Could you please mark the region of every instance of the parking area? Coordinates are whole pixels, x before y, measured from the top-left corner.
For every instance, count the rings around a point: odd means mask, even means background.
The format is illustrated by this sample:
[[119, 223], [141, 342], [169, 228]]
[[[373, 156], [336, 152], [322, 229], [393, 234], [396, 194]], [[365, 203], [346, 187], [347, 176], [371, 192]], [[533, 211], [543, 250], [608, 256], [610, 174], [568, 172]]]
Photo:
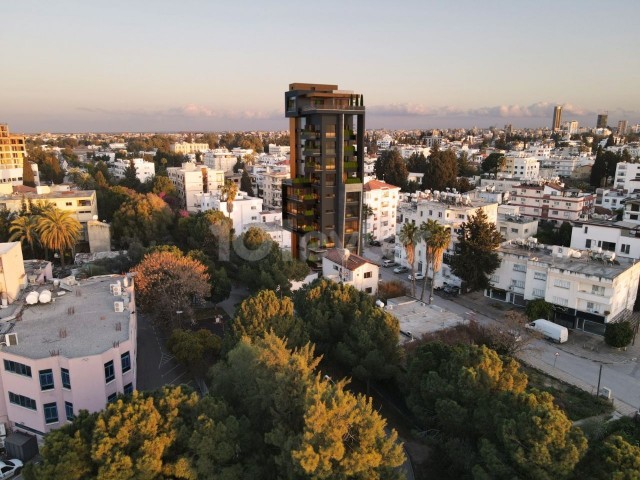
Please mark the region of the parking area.
[[187, 384], [193, 387], [193, 383], [184, 368], [178, 364], [165, 347], [166, 340], [153, 325], [148, 315], [138, 314], [138, 336], [137, 341], [138, 345], [137, 358], [137, 390], [155, 390], [167, 385]]

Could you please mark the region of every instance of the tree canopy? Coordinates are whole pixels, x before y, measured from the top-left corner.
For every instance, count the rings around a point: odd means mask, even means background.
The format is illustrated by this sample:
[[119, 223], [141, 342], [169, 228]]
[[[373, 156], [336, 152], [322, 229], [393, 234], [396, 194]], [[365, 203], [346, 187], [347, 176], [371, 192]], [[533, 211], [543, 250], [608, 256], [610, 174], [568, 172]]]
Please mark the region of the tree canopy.
[[391, 149], [382, 153], [377, 159], [374, 166], [376, 177], [392, 185], [397, 186], [404, 190], [407, 185], [408, 174], [409, 172], [405, 161], [396, 149]]
[[425, 189], [431, 189], [443, 191], [447, 188], [456, 188], [457, 184], [458, 165], [455, 153], [451, 150], [440, 150], [436, 144], [429, 155], [427, 167], [423, 180], [422, 187]]
[[161, 242], [167, 238], [169, 229], [173, 222], [173, 213], [167, 204], [159, 197], [152, 193], [144, 194], [130, 193], [125, 199], [113, 216], [112, 226], [115, 240], [119, 240], [121, 245], [126, 246], [134, 239], [139, 241], [145, 246], [153, 245], [157, 242]]

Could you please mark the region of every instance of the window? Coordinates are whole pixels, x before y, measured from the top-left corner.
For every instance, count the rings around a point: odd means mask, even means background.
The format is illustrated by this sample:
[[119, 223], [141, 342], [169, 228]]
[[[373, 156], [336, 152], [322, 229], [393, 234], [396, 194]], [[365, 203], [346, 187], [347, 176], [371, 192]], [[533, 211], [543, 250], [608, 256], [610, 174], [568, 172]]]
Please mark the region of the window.
[[544, 289], [533, 289], [532, 294], [533, 292], [533, 296], [540, 298], [544, 298], [545, 294], [545, 293]]
[[527, 270], [527, 269], [526, 265], [520, 264], [514, 264], [513, 266], [513, 270], [515, 271], [522, 272], [526, 272]]
[[542, 272], [534, 272], [534, 279], [546, 281], [547, 279], [547, 274]]
[[109, 403], [113, 403], [117, 398], [117, 392], [115, 392], [113, 393], [107, 397], [107, 402]]
[[585, 242], [585, 248], [591, 248], [591, 243], [593, 242], [589, 239], [588, 238]]
[[107, 384], [115, 379], [114, 362], [110, 361], [106, 363], [105, 362], [104, 366], [105, 380]]
[[339, 270], [339, 266], [338, 265], [334, 265], [333, 268], [333, 269], [337, 271]]
[[45, 421], [46, 424], [49, 424], [58, 422], [58, 414], [57, 405], [54, 401], [53, 403], [44, 404], [43, 406]]
[[626, 244], [621, 244], [621, 245], [620, 249], [621, 253], [629, 254], [630, 250], [630, 245]]
[[496, 274], [492, 275], [491, 274], [490, 281], [494, 283], [499, 283], [499, 275], [494, 275]]
[[63, 388], [70, 389], [71, 387], [69, 370], [65, 368], [61, 368], [61, 372], [62, 384]]
[[132, 369], [131, 368], [131, 363], [130, 354], [129, 352], [125, 352], [125, 353], [121, 355], [121, 361], [122, 371], [123, 373], [127, 372]]
[[364, 274], [364, 278], [372, 278], [372, 272], [365, 272]]
[[133, 387], [132, 383], [128, 383], [128, 384], [124, 386], [124, 393], [125, 395], [129, 395], [133, 393]]
[[8, 360], [4, 360], [4, 364], [5, 370], [13, 373], [25, 376], [32, 377], [31, 367], [20, 363]]
[[568, 306], [568, 299], [554, 296], [553, 299], [553, 303], [563, 306]]
[[512, 286], [518, 288], [524, 288], [525, 286], [525, 282], [521, 280], [512, 280], [511, 283]]
[[370, 294], [372, 293], [372, 287], [368, 287], [365, 289], [365, 293]]
[[511, 232], [514, 233], [518, 233], [518, 229], [516, 228], [511, 228]]
[[73, 404], [70, 402], [65, 401], [65, 413], [67, 420], [72, 421], [75, 417], [73, 409]]
[[552, 213], [554, 215], [558, 215], [558, 211], [557, 210], [553, 210]]
[[569, 281], [556, 279], [555, 281], [554, 279], [554, 286], [561, 288], [568, 289], [569, 289], [571, 285]]
[[32, 410], [36, 410], [36, 404], [35, 400], [25, 396], [13, 393], [14, 392], [9, 392], [9, 399], [10, 403], [27, 408]]
[[594, 295], [603, 296], [605, 295], [605, 288], [604, 286], [592, 285], [592, 292], [590, 292]]
[[47, 369], [45, 370], [39, 370], [39, 376], [41, 389], [42, 391], [54, 389], [54, 382], [52, 369]]

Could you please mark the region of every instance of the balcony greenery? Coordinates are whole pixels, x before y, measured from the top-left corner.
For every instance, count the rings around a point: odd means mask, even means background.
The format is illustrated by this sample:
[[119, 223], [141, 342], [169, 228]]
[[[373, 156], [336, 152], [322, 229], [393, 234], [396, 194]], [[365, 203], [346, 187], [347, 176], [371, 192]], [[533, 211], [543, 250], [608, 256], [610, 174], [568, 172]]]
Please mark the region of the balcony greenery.
[[362, 183], [362, 180], [359, 178], [354, 177], [350, 177], [346, 179], [345, 184], [355, 184]]

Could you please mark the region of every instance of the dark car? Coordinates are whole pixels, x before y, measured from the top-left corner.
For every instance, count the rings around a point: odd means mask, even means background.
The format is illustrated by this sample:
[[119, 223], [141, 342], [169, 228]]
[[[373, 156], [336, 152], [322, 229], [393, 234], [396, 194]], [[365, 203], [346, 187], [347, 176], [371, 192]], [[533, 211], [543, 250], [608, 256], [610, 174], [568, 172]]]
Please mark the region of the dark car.
[[376, 240], [372, 240], [374, 241], [370, 241], [369, 244], [370, 246], [374, 246], [378, 247], [382, 246], [381, 242]]
[[456, 296], [458, 295], [460, 290], [459, 287], [450, 285], [445, 285], [442, 290], [446, 295]]

